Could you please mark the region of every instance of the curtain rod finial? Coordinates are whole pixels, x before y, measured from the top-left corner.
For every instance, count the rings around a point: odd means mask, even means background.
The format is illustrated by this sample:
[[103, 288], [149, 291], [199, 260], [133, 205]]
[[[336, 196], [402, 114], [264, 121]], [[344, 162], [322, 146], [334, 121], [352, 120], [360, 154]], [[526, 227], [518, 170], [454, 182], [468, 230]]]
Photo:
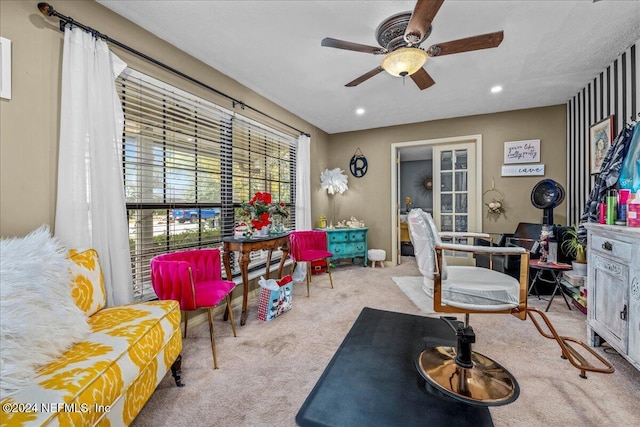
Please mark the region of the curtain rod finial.
[[37, 7], [42, 14], [47, 16], [51, 16], [55, 11], [53, 7], [49, 4], [45, 2], [42, 2], [38, 3]]

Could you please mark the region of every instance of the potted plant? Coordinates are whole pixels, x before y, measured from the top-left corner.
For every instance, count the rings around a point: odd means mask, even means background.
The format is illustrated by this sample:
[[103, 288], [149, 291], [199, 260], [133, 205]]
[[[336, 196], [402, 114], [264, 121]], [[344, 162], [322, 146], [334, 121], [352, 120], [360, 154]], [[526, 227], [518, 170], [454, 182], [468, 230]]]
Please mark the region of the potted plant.
[[572, 228], [568, 228], [565, 235], [565, 239], [560, 248], [568, 255], [575, 258], [575, 261], [572, 261], [573, 270], [578, 274], [584, 276], [587, 274], [586, 245], [580, 242], [578, 235], [578, 226], [574, 225]]

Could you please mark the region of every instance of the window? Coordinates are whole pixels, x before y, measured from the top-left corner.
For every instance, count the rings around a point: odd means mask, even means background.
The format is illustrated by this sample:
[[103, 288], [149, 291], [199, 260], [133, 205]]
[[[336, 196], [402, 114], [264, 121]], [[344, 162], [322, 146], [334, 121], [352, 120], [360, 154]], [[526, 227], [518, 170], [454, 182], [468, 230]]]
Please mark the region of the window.
[[[295, 172], [297, 139], [242, 116], [133, 70], [129, 69], [117, 79], [117, 87], [122, 102], [125, 120], [122, 155], [124, 175], [123, 179], [127, 205], [135, 300], [147, 300], [155, 298], [150, 279], [150, 260], [157, 254], [201, 247], [222, 247], [222, 237], [232, 236], [235, 223], [247, 219], [241, 207], [256, 191], [271, 192], [274, 200], [284, 202], [293, 215], [295, 195]], [[264, 263], [265, 254], [252, 254], [251, 268]], [[284, 224], [289, 227], [295, 221], [291, 215]], [[235, 262], [233, 274], [240, 273]]]

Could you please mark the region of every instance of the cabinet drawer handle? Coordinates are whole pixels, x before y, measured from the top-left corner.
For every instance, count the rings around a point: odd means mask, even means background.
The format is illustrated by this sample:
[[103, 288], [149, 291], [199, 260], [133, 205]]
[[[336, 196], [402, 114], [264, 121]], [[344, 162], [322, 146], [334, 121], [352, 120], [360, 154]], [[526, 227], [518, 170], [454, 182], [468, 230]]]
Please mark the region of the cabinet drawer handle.
[[602, 249], [609, 251], [612, 251], [612, 244], [609, 242], [604, 242], [602, 245]]

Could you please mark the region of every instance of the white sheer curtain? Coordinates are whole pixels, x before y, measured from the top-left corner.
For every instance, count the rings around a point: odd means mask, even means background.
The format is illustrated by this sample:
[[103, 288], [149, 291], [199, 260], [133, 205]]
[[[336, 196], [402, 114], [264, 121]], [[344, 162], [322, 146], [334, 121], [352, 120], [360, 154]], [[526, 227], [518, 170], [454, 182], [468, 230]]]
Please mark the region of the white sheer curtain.
[[312, 230], [311, 213], [310, 207], [311, 203], [310, 160], [310, 137], [306, 135], [300, 135], [298, 142], [296, 171], [297, 169], [296, 182], [296, 230]]
[[55, 234], [67, 247], [81, 249], [94, 248], [98, 252], [103, 270], [108, 306], [133, 302], [133, 292], [127, 221], [121, 162], [121, 138], [124, 120], [121, 105], [117, 95], [114, 80], [127, 66], [122, 61], [110, 52], [106, 43], [79, 28], [65, 30], [62, 72], [61, 110]]

